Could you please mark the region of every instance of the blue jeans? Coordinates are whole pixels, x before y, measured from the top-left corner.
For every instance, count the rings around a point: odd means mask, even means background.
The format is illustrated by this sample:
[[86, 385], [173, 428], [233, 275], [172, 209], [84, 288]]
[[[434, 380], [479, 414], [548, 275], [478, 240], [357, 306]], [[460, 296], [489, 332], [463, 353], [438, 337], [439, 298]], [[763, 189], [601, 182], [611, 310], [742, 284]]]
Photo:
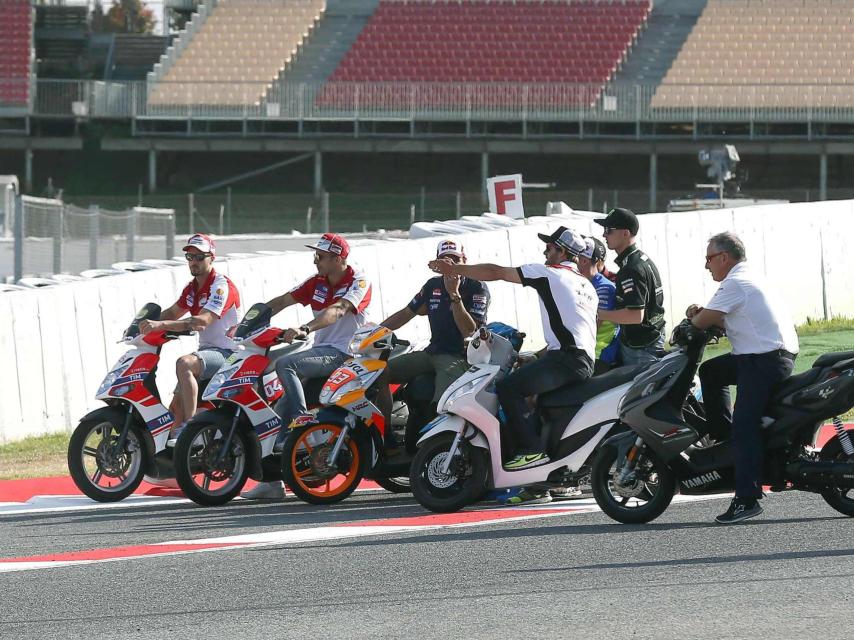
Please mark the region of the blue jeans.
[[662, 355], [664, 347], [664, 337], [662, 334], [659, 339], [654, 343], [646, 347], [636, 348], [629, 347], [621, 341], [619, 344], [619, 355], [623, 366], [652, 363], [658, 360]]
[[[331, 346], [320, 346], [284, 356], [276, 361], [276, 371], [284, 389], [284, 395], [277, 408], [285, 426], [292, 420], [299, 415], [307, 413], [307, 409], [303, 386], [304, 381], [314, 378], [326, 378], [350, 356]], [[279, 432], [282, 440], [286, 434], [286, 428]]]

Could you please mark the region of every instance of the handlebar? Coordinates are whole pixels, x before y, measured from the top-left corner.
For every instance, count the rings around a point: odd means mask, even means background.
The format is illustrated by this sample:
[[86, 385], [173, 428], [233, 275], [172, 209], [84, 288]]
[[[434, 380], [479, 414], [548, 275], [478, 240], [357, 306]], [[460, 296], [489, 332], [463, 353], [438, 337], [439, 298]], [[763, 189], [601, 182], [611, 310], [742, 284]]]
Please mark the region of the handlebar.
[[398, 340], [395, 336], [392, 347], [397, 346], [411, 346], [411, 342], [407, 340], [399, 339]]

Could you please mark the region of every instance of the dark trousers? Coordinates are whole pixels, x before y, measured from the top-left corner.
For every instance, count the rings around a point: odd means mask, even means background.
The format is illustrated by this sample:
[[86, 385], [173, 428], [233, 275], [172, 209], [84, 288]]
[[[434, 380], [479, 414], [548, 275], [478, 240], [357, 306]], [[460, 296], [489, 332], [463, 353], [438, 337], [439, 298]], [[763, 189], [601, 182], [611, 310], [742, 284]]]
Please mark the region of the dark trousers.
[[[711, 433], [718, 437], [724, 436], [731, 430], [735, 464], [736, 497], [761, 497], [762, 453], [760, 430], [761, 419], [774, 386], [791, 374], [794, 363], [791, 355], [775, 351], [766, 353], [738, 355], [726, 354], [704, 362], [699, 369], [704, 406]], [[734, 412], [731, 406], [730, 385], [736, 385], [737, 395]]]
[[579, 350], [569, 351], [550, 350], [543, 356], [535, 361], [521, 367], [508, 375], [496, 385], [498, 398], [507, 418], [507, 426], [518, 445], [518, 453], [523, 454], [537, 453], [543, 450], [537, 431], [538, 421], [536, 414], [529, 411], [526, 401], [527, 397], [537, 394], [544, 393], [573, 382], [581, 382], [592, 375], [593, 363], [585, 352]]

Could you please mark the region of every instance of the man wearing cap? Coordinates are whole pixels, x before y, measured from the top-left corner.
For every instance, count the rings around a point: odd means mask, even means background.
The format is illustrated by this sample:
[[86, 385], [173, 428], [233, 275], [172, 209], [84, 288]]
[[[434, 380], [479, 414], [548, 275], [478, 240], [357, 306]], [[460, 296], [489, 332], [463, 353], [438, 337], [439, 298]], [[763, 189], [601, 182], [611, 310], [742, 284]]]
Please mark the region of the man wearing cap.
[[627, 209], [615, 208], [603, 219], [595, 221], [604, 227], [603, 235], [609, 248], [617, 253], [616, 262], [620, 268], [616, 281], [616, 306], [614, 310], [599, 310], [599, 317], [604, 321], [614, 322], [620, 326], [619, 341], [621, 359], [623, 366], [655, 361], [663, 351], [664, 341], [664, 328], [663, 289], [659, 273], [653, 261], [635, 245], [635, 239], [639, 229], [639, 222], [634, 213]]
[[[480, 281], [455, 275], [446, 275], [430, 278], [406, 307], [392, 314], [381, 323], [393, 331], [403, 326], [418, 315], [427, 315], [431, 331], [430, 343], [424, 351], [409, 353], [390, 360], [388, 368], [388, 381], [392, 383], [409, 383], [420, 375], [429, 374], [434, 376], [434, 390], [431, 407], [409, 407], [411, 420], [407, 424], [407, 439], [412, 446], [411, 438], [417, 435], [417, 429], [435, 414], [435, 405], [450, 384], [466, 371], [468, 366], [465, 356], [464, 338], [472, 333], [485, 322], [490, 299], [488, 288]], [[445, 239], [438, 243], [436, 258], [452, 264], [465, 264], [466, 260], [463, 245], [452, 239]], [[390, 399], [386, 398], [385, 406], [391, 406]]]
[[[598, 238], [584, 237], [585, 249], [578, 257], [577, 262], [580, 273], [591, 281], [597, 293], [599, 310], [614, 310], [616, 302], [616, 292], [614, 283], [604, 275], [604, 263], [606, 256], [606, 247]], [[594, 374], [604, 373], [616, 364], [619, 353], [618, 328], [613, 322], [603, 321], [600, 316], [597, 320], [598, 329], [597, 333], [596, 352], [597, 357], [594, 367]]]
[[582, 382], [592, 375], [596, 337], [596, 311], [598, 300], [594, 286], [579, 273], [575, 260], [585, 247], [581, 234], [561, 227], [551, 235], [537, 234], [546, 243], [544, 264], [527, 264], [517, 268], [487, 264], [465, 265], [437, 259], [429, 263], [430, 268], [446, 276], [457, 275], [484, 281], [502, 280], [532, 287], [538, 293], [544, 334], [547, 345], [545, 352], [536, 360], [522, 366], [499, 382], [496, 389], [500, 403], [507, 417], [507, 426], [517, 442], [517, 455], [503, 466], [509, 470], [518, 470], [546, 463], [550, 460], [543, 450], [537, 430], [538, 417], [529, 410], [526, 397], [549, 391], [573, 382]]
[[233, 349], [233, 344], [226, 334], [229, 328], [237, 324], [240, 316], [240, 294], [235, 285], [225, 276], [216, 272], [213, 266], [216, 250], [214, 241], [206, 234], [193, 234], [184, 249], [190, 272], [193, 278], [183, 290], [177, 302], [161, 313], [160, 320], [143, 320], [140, 324], [140, 331], [144, 334], [154, 331], [199, 331], [199, 348], [196, 352], [180, 357], [176, 364], [178, 384], [170, 408], [174, 418], [173, 429], [167, 445], [174, 446], [178, 434], [186, 422], [194, 416], [197, 407], [198, 380], [209, 380], [223, 364]]
[[[356, 330], [367, 322], [367, 309], [371, 302], [372, 288], [364, 273], [347, 264], [350, 247], [340, 234], [324, 233], [315, 245], [305, 245], [314, 250], [314, 263], [318, 272], [290, 291], [267, 302], [274, 315], [295, 303], [311, 307], [314, 318], [300, 327], [287, 329], [282, 337], [285, 342], [291, 342], [296, 338], [307, 338], [311, 333], [315, 336], [311, 348], [279, 358], [276, 362], [276, 370], [284, 388], [284, 396], [277, 409], [285, 425], [308, 413], [303, 387], [304, 381], [314, 378], [326, 378], [349, 357], [349, 345]], [[281, 482], [262, 483], [240, 495], [252, 499], [273, 499], [285, 497]], [[275, 450], [280, 450], [288, 431], [284, 429], [279, 434]]]

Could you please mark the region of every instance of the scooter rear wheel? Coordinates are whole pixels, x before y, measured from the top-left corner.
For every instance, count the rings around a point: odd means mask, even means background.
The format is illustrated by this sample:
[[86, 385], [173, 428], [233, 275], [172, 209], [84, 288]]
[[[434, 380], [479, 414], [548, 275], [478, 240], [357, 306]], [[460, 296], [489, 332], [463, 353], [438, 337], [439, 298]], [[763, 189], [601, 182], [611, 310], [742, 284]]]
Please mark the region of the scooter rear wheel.
[[87, 496], [96, 501], [106, 503], [120, 501], [134, 492], [143, 480], [145, 447], [133, 426], [128, 431], [122, 451], [116, 451], [115, 448], [126, 418], [124, 414], [117, 413], [115, 417], [81, 421], [70, 439], [67, 456], [69, 472], [77, 487]]
[[[833, 487], [825, 490], [821, 494], [824, 500], [835, 510], [849, 517], [854, 517], [854, 489]], [[820, 458], [823, 460], [830, 460], [840, 462], [853, 462], [852, 457], [845, 454], [843, 450], [838, 436], [833, 436], [824, 446], [821, 451]], [[854, 438], [854, 429], [848, 430], [849, 437]]]
[[367, 456], [363, 454], [357, 441], [349, 433], [345, 439], [334, 465], [328, 466], [327, 459], [341, 433], [342, 426], [330, 423], [317, 423], [291, 430], [285, 441], [282, 456], [282, 476], [288, 486], [299, 499], [311, 504], [333, 504], [346, 499], [358, 486], [363, 476], [365, 463]]
[[449, 466], [448, 473], [443, 473], [442, 469], [455, 438], [455, 434], [443, 433], [428, 440], [419, 447], [410, 469], [410, 480], [414, 496], [419, 503], [430, 511], [442, 513], [455, 512], [476, 501], [483, 493], [487, 479], [488, 467], [488, 456], [485, 450], [463, 441]]
[[412, 490], [410, 480], [408, 476], [400, 476], [402, 477], [384, 478], [376, 478], [375, 481], [379, 486], [388, 491], [394, 493], [410, 493]]
[[228, 450], [223, 452], [228, 431], [219, 424], [208, 422], [196, 423], [190, 422], [180, 435], [176, 444], [174, 456], [176, 479], [186, 496], [201, 506], [219, 506], [227, 503], [239, 494], [247, 480], [249, 472], [246, 453], [247, 443], [241, 430], [235, 430]]
[[652, 521], [663, 513], [671, 502], [676, 490], [676, 479], [672, 471], [647, 449], [639, 453], [635, 469], [636, 480], [624, 486], [619, 486], [615, 479], [626, 459], [618, 460], [618, 451], [616, 447], [610, 445], [600, 448], [593, 461], [591, 473], [591, 485], [594, 497], [600, 508], [613, 519], [626, 524], [642, 524]]

